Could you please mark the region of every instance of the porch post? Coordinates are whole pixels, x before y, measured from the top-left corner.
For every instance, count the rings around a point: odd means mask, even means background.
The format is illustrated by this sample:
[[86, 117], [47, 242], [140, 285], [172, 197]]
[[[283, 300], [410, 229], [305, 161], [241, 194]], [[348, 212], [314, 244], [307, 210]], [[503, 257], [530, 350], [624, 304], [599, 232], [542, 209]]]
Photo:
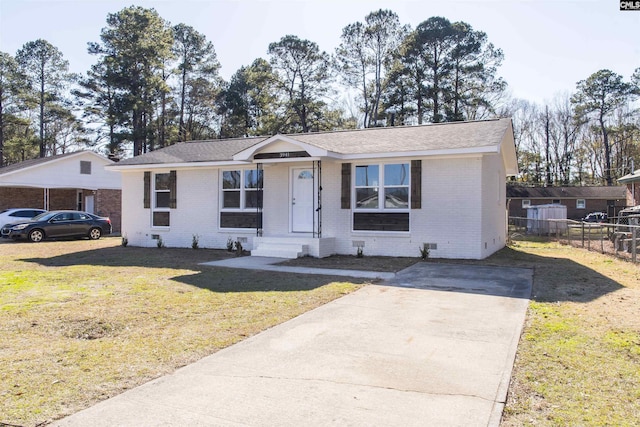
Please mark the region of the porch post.
[[49, 208], [49, 188], [44, 188], [43, 191], [44, 192], [43, 194], [44, 204], [43, 209], [47, 210], [51, 210]]
[[264, 179], [263, 174], [263, 166], [261, 162], [256, 164], [257, 177], [258, 181], [257, 186], [256, 221], [256, 236], [258, 237], [262, 236], [263, 232], [263, 196], [263, 183]]
[[[318, 182], [317, 189], [318, 187], [317, 198], [317, 206], [314, 213], [314, 222], [317, 213], [318, 224], [317, 229], [317, 237], [321, 239], [322, 233], [322, 169], [321, 162], [319, 159], [317, 162], [317, 172]], [[314, 233], [316, 231], [314, 226]], [[314, 174], [314, 180], [316, 175]]]

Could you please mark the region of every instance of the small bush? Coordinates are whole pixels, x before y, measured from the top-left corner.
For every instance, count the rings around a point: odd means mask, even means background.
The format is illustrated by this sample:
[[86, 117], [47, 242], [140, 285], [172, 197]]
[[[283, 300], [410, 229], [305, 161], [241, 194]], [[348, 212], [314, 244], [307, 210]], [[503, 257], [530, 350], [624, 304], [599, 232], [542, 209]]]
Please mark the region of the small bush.
[[243, 248], [242, 244], [238, 239], [234, 244], [234, 248], [237, 256], [242, 256], [243, 254]]
[[128, 239], [126, 235], [124, 235], [123, 237], [122, 235], [121, 246], [123, 247], [127, 247], [128, 245]]
[[364, 257], [363, 248], [362, 246], [358, 246], [357, 249], [357, 255], [356, 253], [357, 258], [362, 258]]
[[234, 243], [230, 236], [227, 241], [226, 247], [228, 252], [233, 252], [234, 250]]
[[199, 235], [195, 234], [193, 234], [192, 237], [192, 242], [191, 246], [194, 250], [199, 248]]
[[165, 245], [162, 239], [162, 237], [159, 237], [157, 241], [157, 248], [159, 248], [160, 249], [165, 247]]
[[424, 244], [423, 247], [421, 247], [419, 248], [422, 260], [425, 261], [429, 258], [430, 252], [429, 248], [427, 244]]

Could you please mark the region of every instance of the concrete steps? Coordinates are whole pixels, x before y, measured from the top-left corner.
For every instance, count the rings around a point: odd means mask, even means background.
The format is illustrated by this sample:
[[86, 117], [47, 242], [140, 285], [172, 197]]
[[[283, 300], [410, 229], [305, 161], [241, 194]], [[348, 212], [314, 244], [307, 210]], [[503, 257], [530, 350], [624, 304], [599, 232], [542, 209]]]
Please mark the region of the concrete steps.
[[268, 241], [258, 242], [256, 249], [251, 251], [251, 256], [259, 256], [292, 259], [300, 257], [307, 256], [309, 251], [308, 245], [296, 242]]

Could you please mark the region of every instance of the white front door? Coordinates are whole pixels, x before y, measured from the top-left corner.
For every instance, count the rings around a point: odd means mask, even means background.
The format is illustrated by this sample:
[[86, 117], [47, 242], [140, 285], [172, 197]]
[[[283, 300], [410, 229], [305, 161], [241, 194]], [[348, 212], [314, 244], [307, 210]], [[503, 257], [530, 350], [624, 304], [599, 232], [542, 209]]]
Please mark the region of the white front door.
[[85, 208], [84, 210], [89, 213], [94, 213], [94, 197], [93, 195], [89, 195], [85, 197]]
[[291, 215], [292, 232], [313, 232], [315, 210], [314, 202], [314, 172], [313, 168], [292, 168], [292, 180]]

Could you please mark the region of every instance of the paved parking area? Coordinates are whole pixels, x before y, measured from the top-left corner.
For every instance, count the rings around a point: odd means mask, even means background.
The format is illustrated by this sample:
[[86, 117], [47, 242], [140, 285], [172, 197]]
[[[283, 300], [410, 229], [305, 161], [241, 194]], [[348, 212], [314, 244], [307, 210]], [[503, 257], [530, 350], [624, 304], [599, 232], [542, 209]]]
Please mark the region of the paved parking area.
[[293, 426], [307, 425], [388, 426], [497, 426], [504, 406], [510, 375], [531, 289], [532, 271], [527, 269], [482, 267], [428, 263], [418, 263], [378, 285], [370, 285], [165, 376], [105, 401], [54, 424], [60, 426], [257, 426], [270, 425]]

